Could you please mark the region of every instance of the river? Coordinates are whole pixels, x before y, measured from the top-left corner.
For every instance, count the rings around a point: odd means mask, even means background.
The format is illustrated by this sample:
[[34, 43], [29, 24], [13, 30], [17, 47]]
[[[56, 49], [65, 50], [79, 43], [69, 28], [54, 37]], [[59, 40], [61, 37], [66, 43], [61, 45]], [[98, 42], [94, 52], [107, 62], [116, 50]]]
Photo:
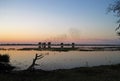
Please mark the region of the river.
[[70, 51], [66, 52], [50, 51], [39, 51], [31, 50], [27, 51], [19, 50], [0, 50], [0, 54], [8, 54], [10, 57], [10, 63], [14, 66], [16, 66], [16, 70], [23, 70], [29, 67], [29, 64], [30, 66], [36, 53], [39, 54], [43, 54], [44, 57], [41, 59], [36, 61], [37, 64], [40, 64], [34, 68], [40, 69], [47, 70], [64, 69], [67, 69], [79, 67], [84, 67], [88, 66], [87, 67], [103, 65], [117, 64], [120, 63], [120, 51]]

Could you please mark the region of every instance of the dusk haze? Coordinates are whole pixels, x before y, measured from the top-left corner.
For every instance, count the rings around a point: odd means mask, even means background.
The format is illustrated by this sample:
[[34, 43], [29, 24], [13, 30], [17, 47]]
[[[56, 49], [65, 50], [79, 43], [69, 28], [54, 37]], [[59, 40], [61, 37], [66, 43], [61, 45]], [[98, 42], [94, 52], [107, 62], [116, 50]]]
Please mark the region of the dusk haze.
[[0, 81], [120, 81], [120, 0], [0, 0]]
[[0, 0], [0, 43], [29, 43], [48, 42], [56, 42], [54, 43], [61, 42], [66, 42], [85, 43], [110, 44], [119, 44], [120, 41], [118, 36], [117, 36], [115, 31], [115, 27], [117, 27], [116, 20], [116, 18], [112, 15], [114, 14], [107, 13], [107, 8], [109, 4], [114, 2], [114, 0]]

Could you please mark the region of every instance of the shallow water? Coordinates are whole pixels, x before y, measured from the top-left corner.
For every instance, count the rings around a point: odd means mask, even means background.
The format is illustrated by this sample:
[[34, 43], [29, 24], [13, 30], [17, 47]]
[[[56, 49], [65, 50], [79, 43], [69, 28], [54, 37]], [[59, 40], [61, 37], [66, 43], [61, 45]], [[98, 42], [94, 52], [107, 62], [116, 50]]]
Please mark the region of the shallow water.
[[64, 52], [48, 51], [32, 51], [34, 50], [29, 51], [7, 50], [0, 50], [0, 54], [9, 54], [10, 56], [10, 61], [12, 65], [17, 66], [16, 70], [22, 70], [28, 68], [28, 67], [32, 62], [33, 58], [34, 58], [36, 53], [41, 54], [42, 54], [45, 56], [41, 59], [36, 61], [37, 65], [38, 64], [40, 65], [35, 67], [41, 69], [45, 70], [49, 70], [62, 69], [66, 69], [78, 67], [94, 66], [103, 65], [107, 65], [120, 63], [120, 51], [74, 51]]

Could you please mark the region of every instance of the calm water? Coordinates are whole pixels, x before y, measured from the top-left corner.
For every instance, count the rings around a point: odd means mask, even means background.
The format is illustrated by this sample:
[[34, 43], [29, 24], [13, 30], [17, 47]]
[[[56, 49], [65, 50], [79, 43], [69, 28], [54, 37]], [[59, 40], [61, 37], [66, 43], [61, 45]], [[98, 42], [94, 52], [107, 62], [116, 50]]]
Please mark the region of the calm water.
[[25, 69], [32, 63], [33, 58], [34, 58], [36, 53], [41, 54], [45, 55], [44, 56], [42, 59], [38, 60], [37, 61], [36, 63], [40, 65], [35, 67], [41, 69], [46, 70], [63, 69], [67, 69], [76, 67], [93, 66], [104, 65], [115, 64], [120, 63], [120, 51], [75, 51], [63, 52], [41, 51], [26, 51], [10, 50], [0, 50], [0, 53], [3, 54], [8, 54], [10, 55], [11, 63], [12, 65], [17, 66], [16, 70], [20, 70]]

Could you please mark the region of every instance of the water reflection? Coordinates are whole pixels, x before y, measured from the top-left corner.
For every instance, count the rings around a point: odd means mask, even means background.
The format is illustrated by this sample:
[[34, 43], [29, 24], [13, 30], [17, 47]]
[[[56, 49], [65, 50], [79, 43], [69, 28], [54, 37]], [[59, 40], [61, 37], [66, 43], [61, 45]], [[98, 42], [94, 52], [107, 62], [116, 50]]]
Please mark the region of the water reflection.
[[45, 70], [63, 69], [73, 68], [76, 67], [93, 66], [104, 65], [115, 64], [120, 63], [120, 51], [74, 51], [64, 52], [48, 51], [32, 51], [31, 49], [31, 51], [9, 50], [10, 51], [6, 50], [1, 50], [0, 53], [3, 54], [9, 54], [11, 59], [11, 64], [14, 64], [12, 65], [19, 67], [16, 69], [21, 70], [19, 69], [24, 69], [29, 68], [27, 67], [31, 64], [34, 57], [36, 53], [41, 54], [45, 55], [43, 56], [45, 57], [37, 61], [37, 64], [41, 64], [35, 68], [37, 68]]

